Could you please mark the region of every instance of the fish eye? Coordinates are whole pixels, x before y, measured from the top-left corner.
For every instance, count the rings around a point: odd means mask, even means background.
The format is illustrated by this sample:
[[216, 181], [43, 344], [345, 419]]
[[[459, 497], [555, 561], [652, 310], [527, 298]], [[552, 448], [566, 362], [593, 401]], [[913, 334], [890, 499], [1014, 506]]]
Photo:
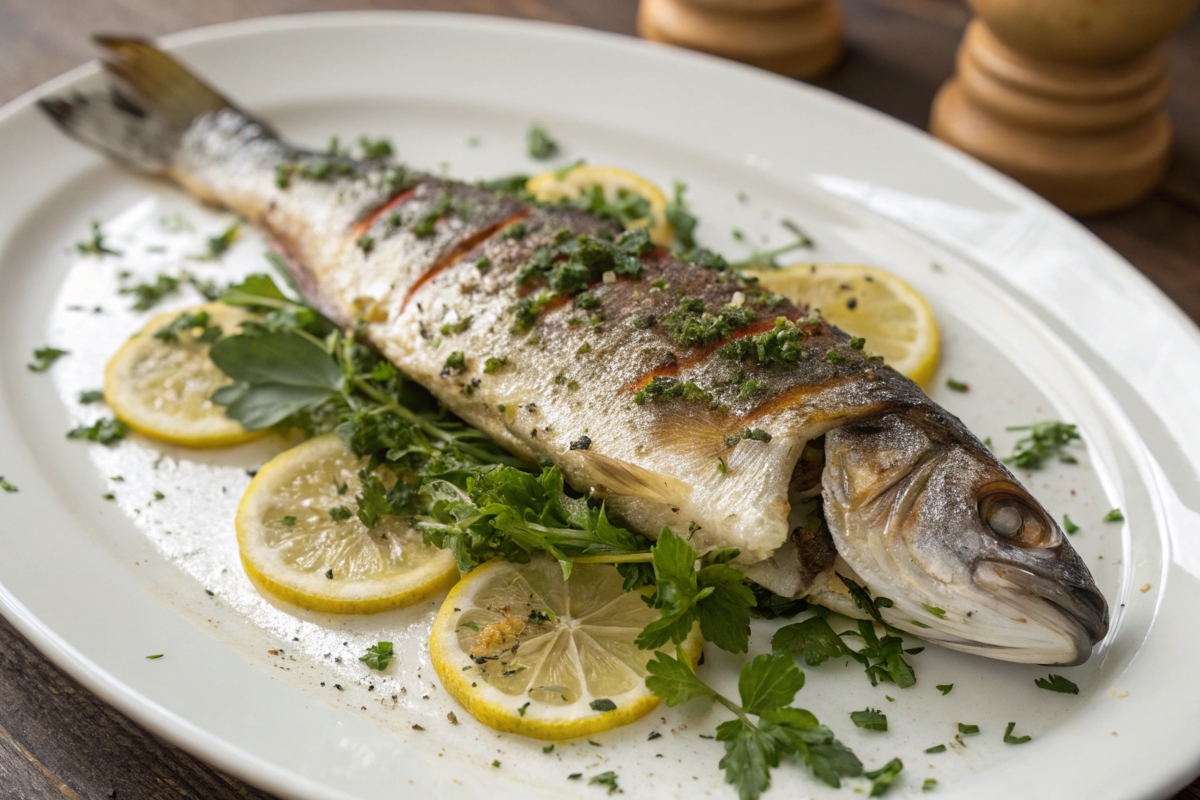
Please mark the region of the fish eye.
[[984, 497], [980, 504], [980, 515], [994, 535], [1020, 546], [1034, 548], [1045, 545], [1051, 534], [1051, 527], [1044, 520], [1040, 512], [1021, 499], [1006, 493], [995, 493]]

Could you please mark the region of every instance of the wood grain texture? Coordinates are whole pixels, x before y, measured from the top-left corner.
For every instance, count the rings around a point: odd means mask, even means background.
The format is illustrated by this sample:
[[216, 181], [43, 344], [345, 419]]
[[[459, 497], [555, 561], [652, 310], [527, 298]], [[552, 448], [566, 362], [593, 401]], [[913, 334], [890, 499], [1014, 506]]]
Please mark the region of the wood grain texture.
[[[84, 798], [233, 800], [268, 796], [210, 768], [185, 753], [159, 741], [65, 676], [0, 619], [0, 799]], [[96, 31], [134, 31], [150, 36], [252, 16], [310, 11], [362, 9], [424, 9], [536, 18], [624, 33], [633, 33], [637, 0], [399, 0], [364, 2], [345, 0], [208, 0], [184, 3], [147, 0], [0, 0], [0, 104], [93, 57], [88, 38]], [[1168, 44], [1173, 84], [1168, 104], [1177, 132], [1176, 155], [1165, 183], [1151, 198], [1133, 209], [1084, 222], [1089, 228], [1133, 263], [1195, 320], [1200, 320], [1200, 18], [1193, 18]], [[956, 0], [840, 0], [847, 22], [847, 54], [838, 70], [819, 85], [924, 129], [935, 91], [953, 69], [955, 50], [969, 15]], [[1200, 800], [1200, 781], [1180, 793], [1175, 800]]]

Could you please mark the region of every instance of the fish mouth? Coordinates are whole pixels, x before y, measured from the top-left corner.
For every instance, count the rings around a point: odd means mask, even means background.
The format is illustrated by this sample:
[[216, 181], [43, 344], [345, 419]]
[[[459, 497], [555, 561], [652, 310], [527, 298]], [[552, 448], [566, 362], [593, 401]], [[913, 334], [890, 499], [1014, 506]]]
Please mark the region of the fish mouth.
[[[1079, 585], [1065, 581], [1060, 577], [1051, 578], [1032, 571], [1027, 566], [998, 561], [982, 561], [973, 569], [973, 578], [977, 585], [1004, 600], [1011, 602], [1045, 627], [1056, 628], [1058, 633], [1071, 640], [1075, 657], [1053, 661], [1053, 665], [1072, 666], [1083, 663], [1090, 657], [1093, 645], [1101, 641], [1107, 634], [1109, 625], [1107, 601], [1093, 583]], [[1025, 592], [1026, 598], [1012, 598], [1014, 589]]]

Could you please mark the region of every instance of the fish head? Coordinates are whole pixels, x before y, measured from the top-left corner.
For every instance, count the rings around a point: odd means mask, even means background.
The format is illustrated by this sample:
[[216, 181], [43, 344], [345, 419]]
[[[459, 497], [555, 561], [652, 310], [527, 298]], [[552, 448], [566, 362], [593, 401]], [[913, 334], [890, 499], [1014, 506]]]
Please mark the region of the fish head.
[[826, 434], [826, 464], [823, 479], [826, 518], [840, 558], [866, 583], [873, 596], [885, 596], [894, 603], [883, 614], [891, 625], [951, 648], [1012, 662], [1067, 665], [1083, 663], [1108, 630], [1108, 607], [1089, 571], [1051, 515], [1021, 485], [1003, 464], [954, 418], [944, 412], [912, 409], [845, 425]]

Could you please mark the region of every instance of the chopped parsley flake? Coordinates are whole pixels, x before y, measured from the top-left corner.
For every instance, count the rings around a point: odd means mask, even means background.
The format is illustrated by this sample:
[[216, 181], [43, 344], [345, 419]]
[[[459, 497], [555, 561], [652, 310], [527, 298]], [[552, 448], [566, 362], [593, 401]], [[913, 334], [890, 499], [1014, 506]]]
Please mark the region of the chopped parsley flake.
[[937, 788], [938, 783], [937, 779], [933, 778], [928, 778], [923, 781], [922, 790], [924, 792], [928, 792], [932, 791]]
[[605, 698], [600, 698], [592, 701], [589, 704], [592, 710], [600, 712], [607, 712], [616, 710], [617, 706], [611, 699]]
[[1121, 522], [1125, 520], [1125, 518], [1122, 512], [1119, 508], [1113, 508], [1104, 516], [1103, 521], [1106, 522]]
[[1066, 449], [1071, 442], [1081, 440], [1076, 425], [1053, 421], [1045, 421], [1026, 426], [1013, 426], [1006, 429], [1012, 431], [1029, 431], [1028, 435], [1017, 441], [1013, 455], [1003, 461], [1022, 469], [1039, 469], [1047, 459], [1057, 456], [1061, 463], [1077, 463], [1076, 457]]
[[117, 292], [122, 295], [131, 295], [136, 298], [131, 310], [142, 311], [149, 310], [167, 296], [177, 293], [181, 283], [180, 279], [164, 274], [159, 274], [152, 283], [143, 283], [130, 286], [123, 286]]
[[1068, 534], [1073, 534], [1079, 531], [1080, 529], [1078, 525], [1071, 521], [1068, 515], [1064, 514], [1063, 519], [1063, 529]]
[[18, 487], [8, 481], [2, 476], [0, 476], [0, 489], [7, 493], [15, 493], [19, 491]]
[[369, 255], [373, 250], [375, 246], [375, 241], [373, 237], [364, 235], [357, 240], [356, 243], [357, 247], [363, 252], [364, 256]]
[[443, 336], [447, 336], [464, 332], [468, 329], [473, 321], [473, 315], [469, 315], [452, 323], [446, 323], [441, 326], [440, 331]]
[[121, 252], [107, 246], [104, 233], [99, 222], [93, 221], [91, 225], [92, 234], [90, 239], [77, 243], [76, 250], [82, 255], [94, 255], [100, 257], [107, 255], [120, 256]]
[[958, 723], [957, 727], [960, 734], [963, 735], [973, 735], [981, 733], [978, 725], [970, 724]]
[[371, 139], [364, 135], [359, 137], [358, 142], [363, 154], [364, 160], [375, 160], [387, 158], [392, 155], [394, 151], [391, 142], [387, 138]]
[[286, 526], [294, 526], [297, 520], [295, 516], [291, 515], [287, 515], [280, 519], [281, 523]]
[[633, 401], [639, 405], [643, 405], [649, 400], [658, 400], [681, 399], [687, 402], [711, 402], [712, 398], [710, 394], [691, 381], [680, 381], [676, 378], [665, 376], [655, 376], [649, 384], [635, 394]]
[[664, 319], [664, 327], [669, 337], [677, 344], [684, 347], [709, 346], [728, 338], [733, 332], [749, 326], [754, 320], [755, 314], [753, 310], [743, 307], [727, 306], [715, 314], [704, 313], [702, 301], [695, 298], [685, 298]]
[[850, 717], [855, 726], [863, 729], [884, 732], [888, 730], [886, 715], [875, 709], [867, 708], [867, 710], [851, 712]]
[[1033, 738], [1029, 735], [1019, 736], [1012, 736], [1012, 733], [1015, 728], [1016, 722], [1009, 722], [1005, 730], [1003, 741], [1008, 744], [1022, 744], [1029, 741]]
[[738, 444], [742, 440], [749, 440], [763, 442], [771, 442], [772, 436], [764, 430], [755, 428], [747, 428], [739, 434], [735, 434], [725, 437], [725, 443], [727, 447], [732, 447]]
[[206, 250], [204, 254], [197, 256], [191, 256], [192, 260], [211, 261], [219, 260], [230, 248], [239, 236], [239, 224], [234, 224], [218, 235], [206, 239]]
[[946, 748], [945, 744], [938, 744], [923, 751], [927, 754], [933, 754], [945, 752], [947, 748]]
[[718, 355], [729, 360], [753, 362], [765, 366], [779, 364], [792, 364], [807, 357], [806, 349], [801, 344], [805, 335], [796, 324], [783, 316], [776, 318], [773, 328], [762, 333], [746, 336], [726, 344], [717, 351]]
[[922, 604], [924, 609], [934, 616], [940, 619], [946, 619], [946, 612], [942, 609], [938, 607], [926, 604]]
[[128, 427], [122, 422], [114, 418], [103, 418], [96, 420], [91, 426], [78, 426], [67, 433], [67, 439], [82, 439], [107, 445], [125, 438], [128, 433]]
[[545, 128], [538, 124], [532, 124], [526, 135], [526, 151], [528, 156], [536, 160], [544, 160], [552, 158], [559, 153], [560, 147], [557, 141], [553, 139]]
[[78, 402], [82, 404], [90, 404], [103, 401], [104, 399], [104, 395], [102, 390], [86, 390], [80, 392], [78, 396]]
[[345, 506], [336, 506], [329, 509], [329, 513], [331, 518], [336, 521], [343, 521], [347, 520], [352, 516], [352, 512]]
[[968, 392], [970, 387], [967, 383], [959, 381], [953, 378], [948, 378], [946, 382], [947, 387], [956, 392]]
[[394, 657], [393, 642], [381, 641], [376, 644], [368, 648], [365, 654], [358, 659], [372, 669], [381, 671], [385, 669]]
[[485, 361], [483, 369], [484, 374], [492, 375], [508, 364], [507, 358], [502, 358], [488, 357]]
[[60, 358], [68, 354], [69, 351], [62, 349], [47, 346], [35, 349], [33, 352], [34, 361], [26, 365], [28, 370], [34, 372], [44, 372]]
[[949, 694], [953, 688], [955, 684], [945, 684], [941, 685], [937, 685], [936, 688], [940, 691], [943, 696]]
[[221, 337], [223, 332], [221, 326], [211, 324], [209, 315], [207, 311], [183, 312], [171, 322], [154, 333], [154, 338], [167, 343], [179, 343], [179, 335], [185, 333], [193, 333], [197, 342], [212, 343]]
[[872, 785], [869, 797], [875, 797], [881, 796], [888, 791], [898, 775], [903, 769], [903, 765], [900, 759], [894, 758], [878, 770], [863, 772], [863, 777], [871, 779]]
[[461, 373], [465, 368], [465, 354], [461, 351], [452, 351], [446, 360], [441, 375], [448, 376], [452, 374]]
[[1035, 685], [1039, 688], [1055, 692], [1079, 695], [1079, 687], [1071, 681], [1060, 675], [1054, 674], [1049, 674], [1047, 678], [1041, 678], [1035, 679]]
[[608, 788], [608, 794], [611, 795], [620, 791], [617, 781], [617, 774], [613, 771], [607, 771], [590, 777], [588, 781], [588, 785], [600, 785]]

